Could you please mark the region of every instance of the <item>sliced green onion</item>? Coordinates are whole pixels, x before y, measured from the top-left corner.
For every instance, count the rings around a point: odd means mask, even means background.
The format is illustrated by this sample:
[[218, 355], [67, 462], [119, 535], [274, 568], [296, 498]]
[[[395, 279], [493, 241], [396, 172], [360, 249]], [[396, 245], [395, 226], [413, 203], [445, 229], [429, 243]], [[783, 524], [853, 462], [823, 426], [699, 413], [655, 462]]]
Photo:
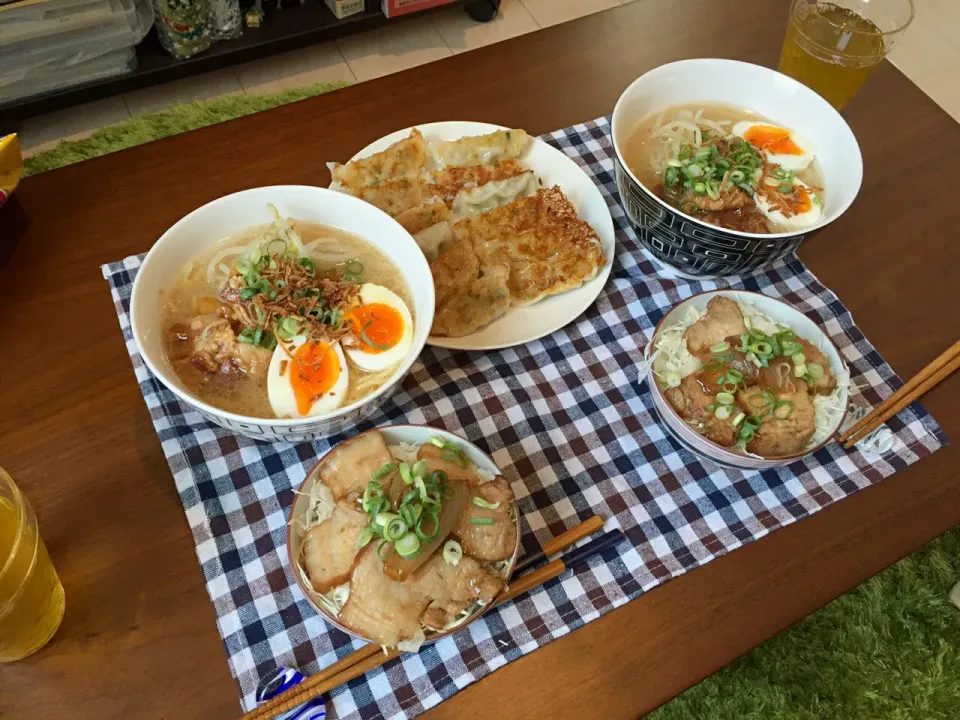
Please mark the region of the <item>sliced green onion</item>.
[[412, 481], [415, 485], [420, 495], [422, 501], [427, 501], [429, 496], [428, 495], [427, 489], [423, 479], [412, 475]]
[[762, 341], [756, 343], [753, 347], [755, 353], [759, 356], [771, 356], [773, 353], [773, 348], [769, 342]]
[[694, 186], [694, 192], [698, 195], [702, 195], [706, 194], [706, 184], [697, 182]]
[[730, 349], [730, 344], [727, 340], [714, 345], [709, 348], [711, 353], [721, 353], [726, 351]]
[[432, 436], [429, 440], [432, 444], [440, 448], [444, 447], [446, 441], [436, 436]]
[[717, 406], [712, 403], [707, 405], [706, 410], [711, 413], [714, 412]]
[[379, 481], [395, 471], [397, 467], [397, 463], [386, 463], [375, 470], [372, 474], [373, 481]]
[[436, 470], [431, 472], [429, 476], [429, 482], [438, 486], [442, 486], [448, 482], [448, 477], [446, 472], [442, 470]]
[[495, 521], [491, 518], [471, 518], [470, 523], [473, 525], [483, 525], [481, 526], [493, 525]]
[[802, 346], [797, 342], [790, 340], [781, 340], [781, 346], [782, 354], [786, 356], [792, 356], [802, 351]]
[[415, 533], [409, 532], [393, 544], [395, 549], [403, 558], [412, 558], [419, 554], [421, 545], [420, 540]]
[[479, 507], [490, 510], [496, 510], [500, 507], [500, 502], [492, 503], [478, 496], [474, 496], [472, 500], [473, 504]]
[[316, 264], [312, 259], [307, 257], [300, 258], [300, 265], [305, 268], [311, 276], [315, 276], [317, 271]]
[[733, 426], [736, 427], [744, 420], [746, 416], [744, 412], [739, 412], [735, 417], [732, 422]]
[[356, 541], [356, 545], [358, 549], [366, 546], [373, 538], [376, 534], [369, 528], [363, 528], [358, 535]]
[[237, 340], [242, 343], [251, 344], [256, 344], [254, 340], [255, 334], [255, 330], [252, 328], [244, 328], [237, 336]]
[[462, 548], [459, 543], [454, 540], [448, 540], [444, 545], [442, 553], [444, 561], [448, 564], [455, 567], [459, 564], [463, 556]]
[[382, 527], [386, 527], [391, 521], [399, 517], [397, 514], [389, 512], [379, 512], [374, 518], [374, 523]]
[[681, 378], [679, 374], [675, 372], [667, 372], [664, 377], [666, 384], [668, 388], [674, 388], [678, 387], [681, 383]]
[[677, 156], [680, 161], [689, 160], [693, 154], [693, 150], [691, 146], [684, 146], [680, 148]]
[[792, 361], [795, 366], [804, 365], [806, 361], [805, 355], [801, 352], [796, 352], [791, 357]]
[[730, 382], [735, 383], [739, 383], [744, 380], [744, 375], [739, 371], [730, 367], [726, 374]]
[[[680, 177], [676, 167], [669, 167], [664, 174], [664, 182], [667, 187], [675, 187], [679, 183]], [[680, 165], [679, 161], [677, 164]]]
[[[714, 200], [718, 200], [720, 197], [719, 186], [716, 180], [709, 180], [706, 184], [706, 190], [708, 197]], [[712, 169], [710, 172], [713, 173]]]
[[717, 394], [716, 398], [717, 402], [721, 405], [732, 405], [735, 401], [734, 395], [728, 392], [722, 392]]
[[427, 473], [427, 464], [425, 460], [417, 460], [412, 467], [412, 471], [413, 475], [421, 477], [426, 477]]
[[715, 417], [720, 420], [725, 420], [729, 418], [731, 413], [730, 408], [722, 405], [716, 409], [715, 413]]
[[[414, 530], [416, 537], [426, 543], [433, 542], [439, 534], [440, 528], [439, 518], [437, 512], [425, 510], [417, 522]], [[423, 526], [428, 523], [432, 523], [432, 530], [428, 533]]]
[[[773, 411], [773, 415], [778, 419], [785, 420], [791, 416], [793, 409], [793, 402], [786, 400], [782, 400], [777, 403]], [[779, 412], [783, 408], [787, 409], [786, 413]]]
[[731, 394], [736, 392], [738, 385], [734, 382], [727, 382], [722, 384], [723, 392]]
[[375, 342], [366, 334], [366, 329], [375, 322], [371, 319], [363, 325], [359, 333], [361, 338], [364, 343], [378, 350], [383, 351], [388, 350], [394, 346], [390, 345], [380, 344]]
[[669, 159], [667, 162], [668, 166], [672, 167], [677, 168], [681, 167], [683, 163], [678, 160], [674, 159]]
[[414, 482], [414, 477], [412, 473], [409, 465], [405, 462], [399, 462], [399, 468], [401, 477], [404, 483], [411, 486]]
[[278, 238], [269, 242], [266, 247], [266, 254], [272, 256], [282, 256], [287, 250], [287, 242]]
[[817, 380], [823, 377], [824, 373], [824, 368], [818, 363], [807, 363], [806, 365], [808, 373], [812, 379]]
[[282, 340], [289, 341], [294, 337], [299, 334], [302, 328], [300, 321], [293, 317], [285, 317], [278, 322], [277, 327], [277, 332]]
[[272, 350], [276, 348], [277, 344], [277, 341], [272, 332], [267, 331], [264, 334], [262, 339], [260, 343], [261, 347], [262, 347], [268, 350]]
[[246, 287], [248, 288], [242, 288], [239, 293], [242, 300], [247, 301], [251, 299], [260, 292], [255, 288]]
[[[379, 558], [384, 562], [390, 556], [395, 548], [395, 546], [383, 539], [377, 547], [377, 553]], [[388, 548], [386, 552], [384, 552], [384, 547]]]
[[807, 366], [805, 364], [801, 364], [794, 367], [794, 375], [798, 378], [802, 378], [806, 374], [807, 370]]
[[404, 519], [398, 516], [390, 520], [384, 527], [383, 535], [385, 539], [393, 542], [399, 540], [408, 531], [408, 526]]

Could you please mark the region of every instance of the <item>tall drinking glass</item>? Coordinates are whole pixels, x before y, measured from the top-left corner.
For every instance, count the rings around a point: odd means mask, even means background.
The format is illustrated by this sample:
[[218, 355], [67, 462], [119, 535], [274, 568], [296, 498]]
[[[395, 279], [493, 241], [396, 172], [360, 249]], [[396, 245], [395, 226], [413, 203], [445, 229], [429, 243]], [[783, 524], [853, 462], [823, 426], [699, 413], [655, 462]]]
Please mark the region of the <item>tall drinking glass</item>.
[[914, 17], [913, 0], [835, 0], [828, 2], [813, 0], [792, 0], [788, 27], [779, 64], [779, 71], [796, 79], [815, 91], [839, 110], [850, 100], [877, 65], [891, 51]]
[[38, 531], [36, 518], [28, 502], [5, 471], [0, 467], [0, 663], [15, 662], [42, 648], [53, 637], [61, 622], [64, 611], [64, 591]]

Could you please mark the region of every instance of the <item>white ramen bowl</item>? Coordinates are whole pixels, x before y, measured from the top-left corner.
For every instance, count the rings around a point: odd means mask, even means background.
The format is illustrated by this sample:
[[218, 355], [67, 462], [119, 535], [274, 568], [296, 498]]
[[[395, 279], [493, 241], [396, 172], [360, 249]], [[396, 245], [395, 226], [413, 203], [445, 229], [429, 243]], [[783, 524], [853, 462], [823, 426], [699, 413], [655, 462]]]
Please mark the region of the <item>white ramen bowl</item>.
[[[806, 234], [818, 230], [840, 217], [851, 206], [861, 186], [863, 169], [861, 152], [852, 131], [838, 112], [818, 94], [792, 78], [765, 67], [727, 59], [693, 59], [662, 65], [639, 77], [621, 95], [615, 107], [611, 123], [616, 162], [617, 186], [625, 209], [645, 250], [659, 261], [682, 275], [698, 277], [725, 276], [748, 272], [771, 263], [797, 249]], [[697, 219], [667, 204], [642, 184], [625, 162], [624, 146], [639, 121], [655, 113], [680, 105], [729, 105], [752, 111], [768, 120], [803, 135], [814, 144], [824, 187], [824, 206], [820, 221], [809, 228], [782, 233], [758, 234], [720, 228]]]
[[[723, 290], [703, 292], [678, 303], [665, 314], [656, 327], [652, 340], [644, 350], [644, 356], [648, 369], [647, 379], [657, 412], [670, 435], [680, 444], [695, 454], [723, 466], [744, 470], [759, 470], [788, 465], [797, 460], [812, 454], [832, 441], [844, 421], [846, 413], [842, 414], [833, 429], [822, 442], [793, 455], [767, 458], [727, 448], [709, 440], [686, 424], [666, 398], [652, 370], [650, 358], [663, 330], [682, 322], [687, 310], [693, 306], [703, 313], [714, 297], [721, 296], [750, 305], [779, 324], [785, 325], [823, 351], [829, 359], [830, 369], [838, 378], [849, 378], [849, 371], [836, 346], [816, 324], [800, 311], [782, 301], [757, 293], [746, 291]], [[848, 403], [848, 386], [841, 381], [840, 400], [845, 408]]]
[[[424, 347], [434, 316], [434, 286], [428, 264], [412, 236], [386, 213], [359, 199], [327, 189], [305, 186], [273, 186], [246, 190], [219, 198], [190, 213], [167, 230], [152, 247], [139, 269], [132, 292], [130, 311], [133, 337], [149, 370], [182, 401], [196, 410], [206, 419], [227, 429], [255, 439], [277, 441], [302, 441], [330, 435], [370, 415], [399, 385]], [[169, 363], [164, 348], [165, 333], [162, 293], [169, 290], [190, 260], [224, 238], [240, 233], [252, 226], [270, 224], [274, 219], [268, 208], [268, 203], [275, 205], [281, 215], [305, 222], [322, 223], [355, 234], [378, 249], [399, 269], [410, 291], [415, 326], [412, 347], [391, 378], [369, 396], [331, 412], [304, 418], [254, 418], [225, 411], [205, 402], [190, 392]]]

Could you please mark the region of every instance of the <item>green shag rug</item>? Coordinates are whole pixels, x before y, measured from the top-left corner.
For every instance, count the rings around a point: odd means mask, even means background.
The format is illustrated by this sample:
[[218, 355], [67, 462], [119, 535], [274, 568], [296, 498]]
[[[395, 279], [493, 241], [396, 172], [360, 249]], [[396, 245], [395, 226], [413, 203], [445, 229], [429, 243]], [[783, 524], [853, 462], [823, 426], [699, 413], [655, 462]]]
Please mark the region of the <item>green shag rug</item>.
[[84, 140], [62, 141], [55, 147], [25, 159], [23, 173], [27, 176], [112, 152], [243, 116], [345, 87], [348, 83], [320, 83], [313, 85], [270, 94], [254, 95], [235, 94], [214, 99], [174, 105], [162, 111], [138, 116], [98, 130]]
[[[960, 578], [960, 529], [956, 528], [694, 687], [648, 716], [652, 720], [957, 720], [960, 716], [960, 610], [950, 603], [947, 595]], [[241, 95], [180, 105], [99, 130], [86, 140], [66, 141], [25, 161], [28, 175], [316, 95], [340, 87], [336, 85], [317, 85], [270, 95]]]

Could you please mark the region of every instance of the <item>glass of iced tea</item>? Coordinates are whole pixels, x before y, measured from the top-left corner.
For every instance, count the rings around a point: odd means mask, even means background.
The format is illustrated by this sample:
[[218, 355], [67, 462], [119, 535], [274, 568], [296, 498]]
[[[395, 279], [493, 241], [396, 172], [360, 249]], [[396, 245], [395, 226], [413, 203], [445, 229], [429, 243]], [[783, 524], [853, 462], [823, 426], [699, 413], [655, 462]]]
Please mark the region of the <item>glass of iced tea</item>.
[[792, 0], [788, 27], [779, 64], [779, 71], [796, 79], [815, 91], [839, 110], [850, 100], [877, 65], [893, 48], [914, 17], [913, 0], [835, 0], [828, 2], [813, 0]]
[[28, 656], [42, 647], [50, 640], [60, 625], [64, 611], [64, 591], [38, 531], [36, 518], [28, 502], [6, 472], [0, 467], [0, 663], [14, 662]]

